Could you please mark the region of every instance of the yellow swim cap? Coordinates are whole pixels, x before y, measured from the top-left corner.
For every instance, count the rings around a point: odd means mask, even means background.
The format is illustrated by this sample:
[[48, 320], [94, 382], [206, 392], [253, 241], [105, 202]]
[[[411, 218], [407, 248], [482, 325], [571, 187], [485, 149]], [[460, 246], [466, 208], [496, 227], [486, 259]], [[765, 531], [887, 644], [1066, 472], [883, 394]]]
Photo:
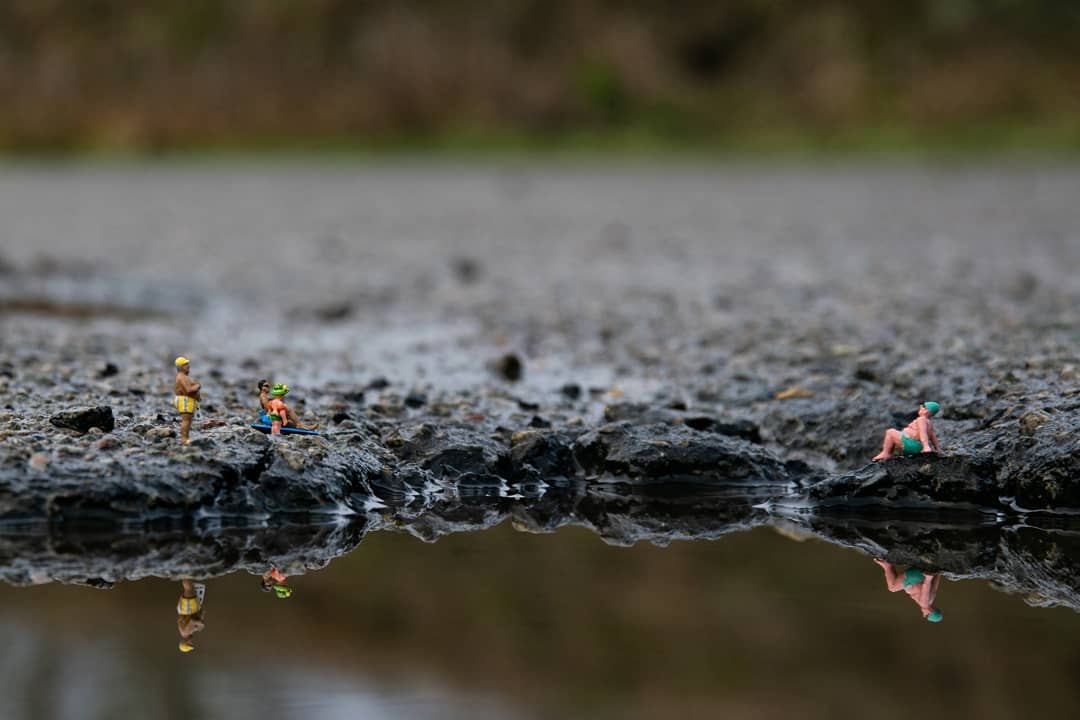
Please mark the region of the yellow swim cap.
[[182, 653], [186, 653], [190, 652], [194, 650], [194, 646], [190, 642], [182, 641], [179, 644], [179, 649]]
[[190, 364], [190, 361], [186, 358], [182, 356], [176, 358], [175, 363], [174, 363], [176, 367], [179, 367]]

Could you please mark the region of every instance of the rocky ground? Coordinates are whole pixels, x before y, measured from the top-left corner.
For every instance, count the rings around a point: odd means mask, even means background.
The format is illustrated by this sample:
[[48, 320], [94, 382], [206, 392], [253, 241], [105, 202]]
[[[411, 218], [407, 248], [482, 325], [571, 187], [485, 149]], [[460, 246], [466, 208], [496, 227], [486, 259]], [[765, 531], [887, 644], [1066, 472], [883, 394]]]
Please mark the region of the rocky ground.
[[[1063, 168], [891, 169], [870, 167], [600, 172], [582, 169], [519, 171], [439, 168], [373, 169], [119, 169], [69, 172], [11, 169], [0, 178], [0, 209], [6, 240], [0, 273], [0, 520], [119, 523], [185, 517], [189, 522], [339, 515], [359, 518], [444, 491], [530, 497], [570, 480], [616, 485], [694, 484], [722, 488], [732, 508], [763, 504], [765, 515], [938, 513], [1004, 523], [1080, 512], [1080, 209], [1075, 205], [1080, 175]], [[259, 376], [292, 385], [291, 404], [322, 424], [320, 437], [272, 440], [250, 428]], [[870, 464], [885, 429], [909, 421], [921, 400], [938, 400], [943, 454]], [[171, 398], [173, 356], [190, 356], [205, 398], [190, 446], [180, 445]]]

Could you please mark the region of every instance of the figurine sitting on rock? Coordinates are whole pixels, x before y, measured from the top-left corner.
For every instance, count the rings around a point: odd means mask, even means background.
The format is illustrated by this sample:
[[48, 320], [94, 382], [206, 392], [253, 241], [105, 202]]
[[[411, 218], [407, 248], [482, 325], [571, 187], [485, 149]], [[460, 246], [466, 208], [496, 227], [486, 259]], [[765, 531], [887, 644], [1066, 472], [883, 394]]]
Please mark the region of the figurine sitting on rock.
[[876, 461], [883, 460], [899, 455], [917, 455], [921, 453], [940, 452], [940, 448], [930, 418], [938, 413], [940, 408], [939, 403], [928, 401], [920, 405], [917, 417], [902, 431], [895, 429], [888, 429], [885, 434], [882, 451], [872, 459]]
[[289, 393], [289, 386], [279, 383], [275, 384], [271, 387], [268, 380], [260, 380], [258, 384], [260, 405], [259, 422], [251, 424], [252, 428], [275, 435], [288, 434], [300, 434], [317, 435], [316, 429], [319, 424], [305, 425], [298, 420], [297, 414], [287, 407], [283, 399]]

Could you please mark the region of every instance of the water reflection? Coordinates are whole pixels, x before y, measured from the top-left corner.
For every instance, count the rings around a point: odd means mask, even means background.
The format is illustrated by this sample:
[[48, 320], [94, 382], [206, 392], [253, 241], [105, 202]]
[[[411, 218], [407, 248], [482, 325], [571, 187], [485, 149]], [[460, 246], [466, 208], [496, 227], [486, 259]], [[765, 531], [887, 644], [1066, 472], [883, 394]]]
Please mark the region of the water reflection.
[[[19, 711], [3, 714], [18, 720], [42, 717], [282, 717], [571, 717], [634, 718], [744, 716], [767, 718], [876, 717], [883, 698], [900, 712], [929, 717], [1009, 717], [1028, 712], [1068, 718], [1080, 703], [1074, 680], [1080, 661], [1080, 617], [1070, 611], [1033, 609], [980, 583], [952, 583], [949, 588], [950, 608], [963, 610], [941, 627], [914, 626], [910, 607], [881, 592], [881, 574], [862, 555], [814, 541], [794, 543], [766, 528], [724, 535], [721, 541], [611, 547], [579, 528], [539, 536], [504, 525], [486, 531], [451, 534], [430, 545], [397, 532], [369, 532], [357, 550], [317, 571], [283, 563], [277, 572], [292, 583], [303, 574], [303, 603], [269, 601], [252, 587], [279, 564], [217, 577], [209, 582], [212, 634], [195, 636], [198, 652], [182, 656], [174, 650], [177, 631], [161, 622], [163, 596], [185, 595], [185, 583], [161, 580], [119, 583], [110, 591], [54, 584], [29, 588], [0, 588], [0, 643], [36, 648], [0, 688]], [[77, 679], [75, 660], [90, 651], [96, 658], [89, 689]], [[57, 707], [80, 701], [88, 712], [63, 715]], [[900, 675], [920, 693], [893, 692]], [[935, 651], [912, 639], [912, 632], [925, 632]], [[229, 554], [231, 545], [219, 538], [218, 551]], [[58, 700], [76, 692], [82, 700]], [[96, 618], [89, 626], [75, 616]], [[190, 537], [197, 547], [209, 539]]]
[[179, 650], [183, 653], [189, 653], [195, 649], [193, 641], [194, 636], [205, 628], [204, 607], [206, 588], [204, 584], [194, 582], [190, 579], [182, 579], [181, 584], [181, 594], [176, 606], [177, 616], [177, 628], [180, 635]]
[[261, 589], [265, 592], [272, 592], [280, 599], [286, 599], [292, 596], [293, 590], [288, 584], [288, 577], [272, 566], [261, 577]]
[[914, 568], [909, 568], [900, 573], [895, 566], [885, 560], [875, 559], [874, 562], [884, 570], [886, 584], [890, 592], [904, 591], [919, 607], [924, 619], [930, 622], [940, 622], [943, 618], [943, 612], [934, 606], [941, 578], [940, 574], [927, 573]]

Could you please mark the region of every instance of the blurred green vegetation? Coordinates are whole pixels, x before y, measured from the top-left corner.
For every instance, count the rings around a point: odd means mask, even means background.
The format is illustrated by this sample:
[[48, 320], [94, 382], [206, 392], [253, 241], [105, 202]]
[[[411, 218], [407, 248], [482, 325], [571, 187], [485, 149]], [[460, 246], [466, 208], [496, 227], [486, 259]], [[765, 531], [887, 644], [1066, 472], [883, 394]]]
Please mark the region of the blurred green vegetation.
[[155, 152], [192, 149], [522, 149], [679, 150], [695, 148], [753, 152], [979, 149], [1080, 149], [1080, 5], [1072, 0], [728, 0], [678, 5], [658, 0], [454, 0], [151, 0], [12, 0], [0, 6], [0, 150], [40, 152]]

